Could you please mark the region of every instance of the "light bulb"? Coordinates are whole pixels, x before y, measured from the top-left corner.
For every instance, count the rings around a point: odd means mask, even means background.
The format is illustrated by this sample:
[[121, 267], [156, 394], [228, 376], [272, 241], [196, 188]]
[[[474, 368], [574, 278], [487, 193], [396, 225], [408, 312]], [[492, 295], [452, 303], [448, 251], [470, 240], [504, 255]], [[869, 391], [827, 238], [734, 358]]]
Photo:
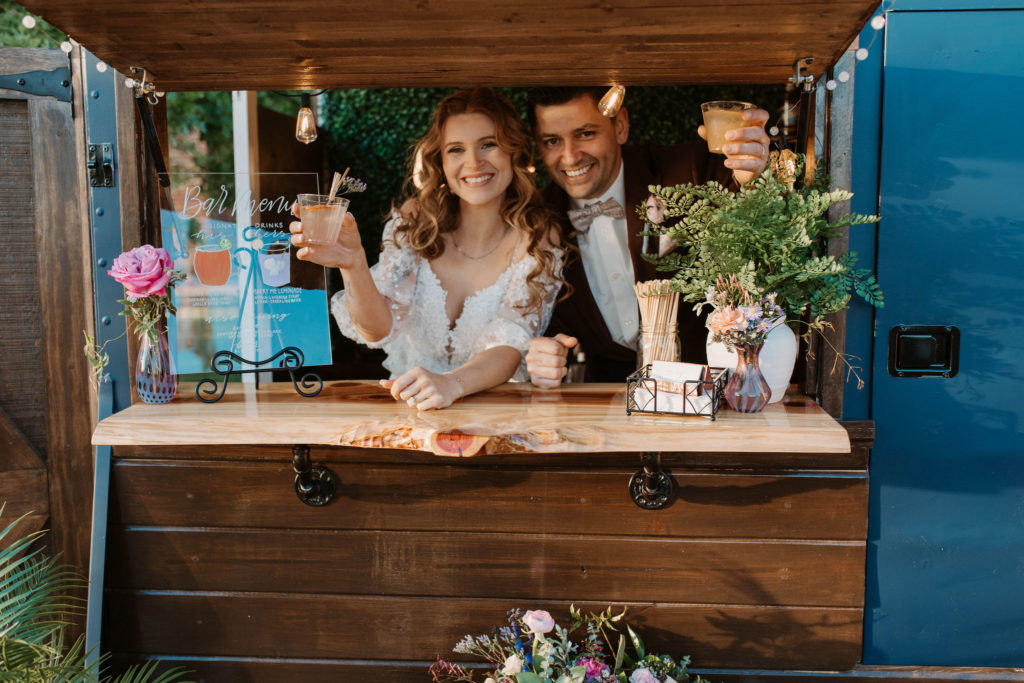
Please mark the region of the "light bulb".
[[779, 133], [779, 128], [776, 126], [772, 126], [768, 131], [770, 136], [777, 136]]
[[25, 15], [22, 19], [22, 23], [25, 28], [31, 29], [36, 26], [36, 20], [33, 16], [29, 15]]
[[100, 73], [105, 73], [108, 67], [106, 63], [104, 62], [97, 62], [95, 69]]
[[863, 61], [867, 59], [869, 54], [867, 48], [860, 48], [855, 52], [855, 56], [858, 61]]
[[834, 80], [829, 79], [826, 83], [826, 89], [830, 91], [832, 91], [836, 89], [837, 85], [836, 81]]
[[618, 113], [624, 101], [625, 91], [625, 87], [621, 85], [612, 85], [599, 102], [598, 108], [603, 115], [610, 118], [615, 117]]
[[310, 95], [303, 93], [301, 101], [301, 106], [298, 112], [296, 123], [295, 136], [297, 140], [305, 144], [308, 144], [317, 139], [316, 121], [310, 106]]
[[848, 82], [850, 78], [849, 72], [845, 71], [840, 71], [837, 77], [838, 81], [844, 83]]
[[882, 29], [885, 25], [886, 21], [884, 16], [880, 15], [876, 15], [871, 19], [870, 23], [871, 27], [877, 31]]
[[64, 41], [60, 43], [60, 48], [65, 54], [70, 54], [73, 48], [72, 42], [68, 41]]

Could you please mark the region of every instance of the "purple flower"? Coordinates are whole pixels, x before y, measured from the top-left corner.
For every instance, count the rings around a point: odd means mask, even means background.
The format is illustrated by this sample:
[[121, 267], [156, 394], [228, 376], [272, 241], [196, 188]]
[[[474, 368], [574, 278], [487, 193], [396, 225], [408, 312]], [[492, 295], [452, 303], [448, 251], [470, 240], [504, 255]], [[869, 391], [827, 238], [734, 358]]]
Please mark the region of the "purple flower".
[[589, 683], [592, 681], [602, 681], [610, 674], [610, 670], [606, 664], [598, 659], [590, 658], [582, 658], [575, 663], [576, 666], [585, 666], [585, 683]]

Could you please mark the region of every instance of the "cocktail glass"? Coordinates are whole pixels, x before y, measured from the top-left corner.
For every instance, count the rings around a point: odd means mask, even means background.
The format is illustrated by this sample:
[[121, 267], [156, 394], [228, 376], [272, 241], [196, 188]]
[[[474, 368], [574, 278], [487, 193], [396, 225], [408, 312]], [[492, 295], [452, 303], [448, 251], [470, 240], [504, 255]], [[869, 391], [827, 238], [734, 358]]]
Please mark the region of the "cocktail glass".
[[227, 283], [231, 273], [231, 256], [229, 248], [216, 244], [198, 245], [193, 258], [193, 268], [198, 279], [203, 286], [221, 286]]
[[708, 147], [710, 152], [722, 154], [722, 147], [730, 142], [725, 137], [726, 132], [733, 129], [748, 127], [752, 124], [743, 118], [743, 112], [750, 109], [755, 109], [756, 105], [747, 102], [731, 101], [712, 101], [701, 104]]
[[289, 252], [290, 244], [286, 242], [275, 242], [265, 246], [259, 253], [258, 257], [263, 284], [267, 287], [281, 287], [290, 283], [290, 256]]
[[307, 194], [299, 194], [298, 199], [300, 207], [300, 218], [302, 225], [302, 232], [306, 240], [312, 244], [333, 244], [337, 239], [349, 202], [347, 198], [336, 197], [332, 199], [325, 195]]

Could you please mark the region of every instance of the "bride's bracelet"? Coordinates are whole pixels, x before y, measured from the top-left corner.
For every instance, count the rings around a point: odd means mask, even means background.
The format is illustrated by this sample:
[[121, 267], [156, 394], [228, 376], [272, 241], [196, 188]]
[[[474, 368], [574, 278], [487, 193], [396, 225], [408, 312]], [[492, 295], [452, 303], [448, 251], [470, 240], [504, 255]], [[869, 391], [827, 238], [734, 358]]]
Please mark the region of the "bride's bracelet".
[[452, 377], [457, 382], [460, 391], [459, 398], [465, 397], [465, 387], [462, 380], [459, 376], [455, 371], [451, 371], [446, 374]]

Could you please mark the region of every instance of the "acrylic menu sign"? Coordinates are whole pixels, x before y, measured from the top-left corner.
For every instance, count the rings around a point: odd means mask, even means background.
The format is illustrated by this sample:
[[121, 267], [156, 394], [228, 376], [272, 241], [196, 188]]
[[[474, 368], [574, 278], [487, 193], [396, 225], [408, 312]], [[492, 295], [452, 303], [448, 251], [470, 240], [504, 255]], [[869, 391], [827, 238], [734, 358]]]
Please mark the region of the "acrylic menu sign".
[[172, 296], [178, 311], [169, 322], [169, 336], [179, 374], [210, 372], [210, 359], [217, 351], [228, 350], [250, 361], [264, 360], [290, 345], [301, 349], [306, 367], [332, 363], [325, 272], [321, 266], [297, 259], [289, 240], [290, 206], [297, 193], [319, 191], [317, 173], [257, 173], [247, 179], [255, 190], [247, 196], [236, 196], [234, 174], [170, 174], [170, 179], [175, 210], [161, 209], [162, 244], [188, 278], [174, 288]]

